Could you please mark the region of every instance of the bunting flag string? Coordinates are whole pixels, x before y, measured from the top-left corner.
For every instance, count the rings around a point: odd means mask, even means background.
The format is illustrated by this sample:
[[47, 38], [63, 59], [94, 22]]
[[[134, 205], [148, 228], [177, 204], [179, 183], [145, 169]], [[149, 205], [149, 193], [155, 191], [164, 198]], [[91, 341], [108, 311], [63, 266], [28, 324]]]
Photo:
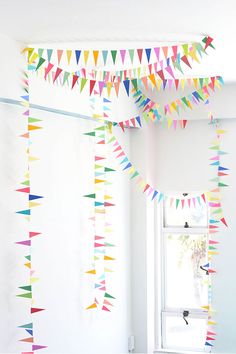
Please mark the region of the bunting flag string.
[[229, 186], [222, 181], [228, 174], [228, 168], [222, 166], [221, 160], [222, 156], [227, 153], [221, 149], [221, 141], [222, 135], [226, 133], [226, 131], [220, 128], [218, 120], [212, 120], [211, 124], [215, 127], [215, 139], [212, 143], [210, 147], [214, 155], [210, 159], [210, 166], [215, 169], [216, 175], [217, 176], [210, 180], [214, 183], [214, 187], [207, 194], [209, 209], [208, 234], [208, 264], [203, 265], [202, 269], [206, 271], [209, 276], [208, 285], [208, 306], [203, 307], [208, 313], [208, 320], [207, 325], [208, 325], [206, 334], [205, 345], [206, 348], [213, 347], [216, 333], [214, 327], [217, 323], [213, 320], [212, 299], [212, 275], [217, 272], [212, 267], [212, 258], [219, 253], [217, 249], [219, 242], [216, 238], [216, 234], [220, 231], [220, 226], [228, 227], [228, 226], [223, 213], [221, 201], [222, 200], [221, 193], [221, 188]]
[[[95, 74], [89, 71], [89, 74], [84, 68], [80, 71], [70, 72], [62, 69], [51, 63], [45, 65], [37, 63], [30, 66], [30, 70], [33, 72], [39, 73], [43, 78], [49, 82], [63, 86], [66, 84], [73, 89], [78, 84], [81, 92], [82, 92], [85, 86], [89, 87], [90, 95], [94, 86], [99, 90], [100, 96], [105, 88], [109, 97], [113, 88], [118, 98], [120, 87], [122, 86], [129, 97], [129, 92], [131, 85], [135, 90], [139, 84], [140, 87], [140, 82], [147, 88], [149, 83], [153, 86], [155, 86], [159, 89], [165, 89], [167, 85], [170, 87], [175, 86], [177, 91], [179, 84], [183, 88], [185, 80], [191, 82], [192, 78], [186, 79], [183, 77], [178, 78], [176, 75], [177, 68], [183, 75], [185, 69], [175, 63], [173, 69], [170, 64], [166, 67], [158, 67], [158, 65], [149, 66], [148, 71], [144, 68], [139, 70], [133, 69], [125, 72], [125, 74], [118, 77], [114, 75], [108, 75], [107, 73], [104, 75]], [[194, 85], [198, 80], [196, 77], [193, 81]], [[201, 85], [202, 78], [199, 79]]]
[[[127, 79], [131, 80], [138, 77], [147, 75], [145, 73], [153, 74], [159, 72], [160, 77], [167, 73], [172, 77], [175, 70], [183, 74], [183, 64], [191, 68], [191, 63], [195, 62], [199, 63], [206, 51], [208, 47], [215, 48], [212, 44], [213, 40], [210, 36], [203, 38], [201, 42], [186, 43], [178, 45], [139, 49], [95, 50], [69, 50], [34, 48], [25, 48], [24, 51], [27, 52], [29, 61], [32, 66], [37, 60], [36, 71], [40, 68], [56, 67], [57, 77], [64, 70], [58, 67], [64, 62], [64, 66], [72, 66], [85, 65], [81, 69], [77, 70], [73, 73], [67, 72], [68, 75], [76, 75], [85, 79], [91, 74], [95, 79], [99, 77], [99, 81], [106, 82], [120, 82]], [[103, 65], [114, 66], [114, 70], [85, 70], [89, 67], [92, 68]], [[127, 61], [132, 66], [123, 70], [116, 70], [117, 65], [127, 65]], [[133, 67], [138, 63], [144, 65]]]
[[220, 89], [223, 84], [223, 80], [221, 76], [216, 76], [218, 77], [206, 78], [202, 83], [202, 87], [185, 96], [175, 100], [162, 106], [158, 103], [152, 100], [143, 93], [140, 89], [134, 92], [133, 96], [136, 104], [138, 108], [142, 108], [143, 118], [148, 122], [159, 122], [163, 116], [166, 117], [166, 120], [169, 128], [174, 121], [174, 127], [176, 127], [177, 119], [171, 118], [171, 115], [176, 114], [179, 116], [181, 110], [186, 111], [184, 110], [188, 109], [192, 110], [194, 105], [198, 105], [201, 103], [208, 104], [210, 95], [215, 92], [216, 88]]
[[35, 300], [34, 295], [34, 284], [39, 281], [39, 278], [37, 277], [33, 268], [33, 264], [32, 245], [34, 242], [35, 237], [41, 236], [41, 232], [36, 231], [33, 229], [32, 216], [32, 209], [41, 205], [42, 196], [34, 193], [31, 186], [32, 178], [31, 163], [39, 159], [31, 154], [31, 147], [33, 135], [42, 128], [40, 119], [32, 117], [30, 110], [29, 81], [28, 72], [24, 72], [23, 85], [24, 94], [21, 98], [24, 109], [22, 116], [27, 128], [26, 131], [19, 137], [26, 139], [27, 170], [24, 176], [24, 180], [21, 184], [21, 187], [16, 190], [18, 192], [26, 199], [27, 206], [22, 210], [15, 212], [20, 215], [21, 215], [26, 219], [28, 226], [28, 230], [27, 235], [18, 241], [14, 242], [18, 245], [24, 246], [26, 250], [24, 258], [24, 266], [28, 274], [28, 281], [19, 287], [19, 292], [16, 296], [20, 299], [25, 299], [29, 301], [29, 305], [27, 319], [29, 323], [17, 326], [21, 329], [23, 338], [18, 341], [23, 342], [30, 346], [30, 353], [36, 350], [46, 348], [45, 346], [35, 344], [36, 341], [35, 336], [35, 328], [34, 321], [35, 313], [43, 311], [44, 309], [34, 307]]
[[[125, 171], [129, 174], [129, 178], [136, 181], [136, 183], [141, 191], [145, 194], [148, 199], [152, 201], [156, 200], [159, 204], [163, 199], [169, 198], [162, 191], [152, 186], [143, 178], [135, 167], [131, 162], [117, 139], [113, 133], [108, 143], [112, 144], [112, 153], [114, 154], [115, 158], [118, 162], [123, 171]], [[202, 195], [197, 195], [188, 199], [184, 199], [172, 198], [172, 202], [176, 206], [176, 210], [181, 204], [182, 208], [186, 207], [190, 207], [191, 203], [194, 205], [197, 203], [201, 204], [206, 203], [207, 198], [205, 193], [200, 194]]]
[[[94, 291], [93, 300], [86, 309], [100, 309], [104, 311], [110, 312], [113, 305], [114, 296], [110, 294], [109, 285], [109, 273], [113, 272], [112, 267], [113, 260], [115, 260], [112, 249], [116, 246], [112, 240], [114, 232], [110, 218], [111, 218], [111, 211], [115, 206], [113, 201], [111, 184], [112, 174], [116, 171], [108, 165], [107, 144], [107, 128], [110, 128], [101, 123], [92, 131], [84, 134], [95, 139], [94, 162], [94, 188], [93, 193], [83, 196], [92, 200], [93, 206], [93, 214], [90, 218], [93, 226], [93, 259], [91, 267], [86, 273], [93, 277]], [[103, 116], [107, 117], [110, 110], [109, 106], [111, 102], [107, 99], [103, 97], [101, 110]], [[98, 113], [99, 110], [97, 106], [96, 95], [90, 101], [90, 107]], [[94, 116], [99, 116], [101, 115], [95, 112]]]

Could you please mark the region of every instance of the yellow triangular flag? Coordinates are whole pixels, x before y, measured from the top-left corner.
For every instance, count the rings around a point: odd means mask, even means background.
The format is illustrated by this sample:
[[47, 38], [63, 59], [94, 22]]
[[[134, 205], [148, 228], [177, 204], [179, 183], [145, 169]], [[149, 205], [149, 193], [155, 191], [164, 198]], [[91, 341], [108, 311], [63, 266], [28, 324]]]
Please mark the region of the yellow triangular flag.
[[96, 274], [96, 270], [94, 269], [93, 269], [89, 271], [86, 271], [87, 274]]
[[30, 58], [28, 62], [30, 64], [31, 64], [40, 56], [36, 53], [33, 53], [33, 54]]
[[42, 204], [34, 202], [31, 202], [30, 200], [29, 204], [29, 208], [36, 207], [42, 205]]
[[84, 60], [85, 66], [87, 63], [89, 55], [89, 51], [87, 50], [85, 50], [84, 53]]
[[39, 278], [36, 278], [32, 277], [31, 276], [30, 281], [31, 284], [36, 282], [39, 281]]
[[29, 162], [33, 162], [34, 161], [39, 160], [39, 158], [31, 156], [29, 156], [28, 159]]
[[97, 308], [97, 304], [94, 302], [94, 303], [86, 308], [86, 310], [90, 309]]
[[31, 263], [30, 262], [28, 263], [23, 264], [30, 269], [31, 269]]
[[67, 50], [66, 52], [68, 64], [69, 66], [70, 62], [72, 53], [72, 50]]

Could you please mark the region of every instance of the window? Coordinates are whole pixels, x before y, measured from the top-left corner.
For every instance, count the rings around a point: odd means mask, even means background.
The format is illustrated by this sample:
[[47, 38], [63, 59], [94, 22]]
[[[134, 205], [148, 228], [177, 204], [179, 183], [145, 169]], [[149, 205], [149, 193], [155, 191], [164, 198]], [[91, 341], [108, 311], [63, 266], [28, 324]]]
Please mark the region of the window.
[[208, 283], [209, 279], [204, 267], [208, 262], [208, 208], [204, 200], [199, 198], [199, 193], [185, 193], [183, 194], [175, 194], [169, 195], [158, 209], [157, 236], [157, 255], [156, 260], [157, 278], [157, 294], [156, 298], [157, 306], [157, 346], [158, 350], [191, 351], [200, 352], [205, 350], [205, 342], [207, 329], [208, 313], [203, 307], [208, 305]]

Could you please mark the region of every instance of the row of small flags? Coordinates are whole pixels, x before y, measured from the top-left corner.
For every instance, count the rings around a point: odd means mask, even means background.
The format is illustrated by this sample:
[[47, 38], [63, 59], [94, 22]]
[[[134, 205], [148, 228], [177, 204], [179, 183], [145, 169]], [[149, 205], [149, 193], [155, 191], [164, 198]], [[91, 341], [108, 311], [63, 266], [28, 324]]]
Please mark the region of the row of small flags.
[[193, 61], [199, 61], [197, 54], [201, 57], [205, 50], [200, 51], [192, 50], [186, 51], [186, 47], [184, 56], [180, 57], [179, 54], [166, 59], [166, 64], [164, 65], [162, 60], [142, 68], [141, 67], [132, 69], [113, 72], [105, 71], [100, 72], [94, 71], [88, 71], [84, 68], [75, 72], [69, 72], [50, 62], [51, 58], [47, 64], [47, 61], [36, 53], [33, 48], [24, 48], [28, 52], [29, 68], [32, 71], [38, 71], [40, 68], [44, 70], [44, 78], [56, 83], [59, 78], [61, 86], [70, 81], [71, 88], [73, 89], [76, 84], [79, 84], [80, 92], [82, 92], [87, 82], [89, 83], [90, 96], [95, 88], [102, 94], [103, 89], [106, 88], [109, 96], [113, 87], [118, 97], [121, 83], [123, 83], [126, 92], [129, 96], [130, 81], [137, 91], [138, 84], [137, 80], [141, 79], [143, 85], [147, 87], [148, 81], [160, 89], [163, 82], [163, 89], [165, 89], [166, 85], [172, 86], [173, 79], [177, 90], [178, 85], [178, 81], [175, 76], [174, 72], [177, 70], [183, 74], [183, 69], [181, 66], [181, 60], [191, 69], [191, 65], [188, 60], [187, 56], [191, 56]]
[[[85, 273], [89, 274], [93, 276], [94, 294], [94, 300], [85, 310], [96, 309], [100, 309], [104, 311], [110, 312], [113, 306], [112, 301], [116, 298], [107, 292], [107, 288], [109, 285], [107, 275], [114, 271], [106, 264], [116, 259], [110, 254], [113, 247], [116, 247], [111, 240], [113, 233], [113, 229], [110, 220], [110, 209], [116, 205], [112, 201], [112, 194], [110, 188], [111, 184], [111, 175], [116, 171], [107, 164], [107, 127], [105, 124], [101, 124], [92, 131], [84, 134], [94, 138], [95, 145], [94, 146], [94, 192], [83, 196], [93, 202], [91, 221], [93, 225], [94, 234], [93, 235], [93, 255], [92, 268]], [[90, 99], [90, 107], [93, 115], [97, 116], [99, 114], [94, 112], [101, 111], [102, 116], [104, 115], [108, 118], [110, 109], [109, 105], [111, 102], [105, 98], [97, 100], [94, 97]]]
[[134, 92], [133, 96], [135, 100], [137, 107], [142, 109], [143, 114], [143, 118], [152, 122], [156, 122], [160, 121], [163, 116], [169, 116], [168, 126], [172, 124], [174, 120], [169, 117], [173, 114], [179, 115], [181, 110], [185, 110], [188, 109], [192, 110], [194, 106], [198, 105], [201, 103], [208, 104], [210, 95], [215, 92], [215, 88], [220, 89], [223, 84], [223, 81], [221, 77], [217, 76], [218, 77], [212, 77], [210, 82], [199, 89], [181, 98], [175, 100], [162, 106], [157, 102], [149, 98], [140, 90]]
[[[217, 247], [219, 242], [214, 238], [220, 229], [220, 225], [228, 226], [223, 214], [223, 211], [221, 201], [221, 188], [229, 186], [223, 182], [222, 182], [221, 178], [227, 176], [228, 168], [222, 166], [221, 161], [221, 157], [227, 153], [221, 149], [221, 137], [226, 131], [219, 128], [218, 123], [213, 120], [212, 124], [216, 126], [216, 137], [211, 146], [210, 147], [213, 153], [213, 157], [210, 158], [210, 166], [214, 167], [216, 172], [216, 176], [211, 180], [215, 185], [213, 189], [209, 192], [208, 199], [208, 203], [210, 211], [209, 216], [209, 228], [208, 232], [209, 236], [208, 245], [208, 260], [210, 261], [201, 268], [206, 271], [207, 274], [213, 274], [216, 272], [211, 266], [212, 257], [219, 254]], [[205, 344], [207, 348], [214, 346], [213, 342], [214, 344], [216, 334], [213, 328], [217, 323], [211, 318], [214, 312], [211, 305], [212, 301], [212, 289], [211, 276], [208, 282], [208, 306], [203, 306], [203, 310], [204, 309], [208, 311], [208, 327], [206, 335]]]
[[[63, 86], [66, 84], [72, 88], [73, 90], [76, 85], [79, 89], [80, 93], [87, 87], [90, 95], [96, 90], [102, 95], [103, 90], [107, 90], [108, 98], [113, 90], [118, 98], [121, 86], [123, 86], [128, 97], [132, 86], [136, 91], [141, 85], [147, 89], [150, 85], [152, 89], [155, 88], [160, 91], [169, 88], [175, 87], [176, 91], [180, 88], [184, 89], [186, 84], [201, 88], [203, 84], [204, 78], [194, 78], [190, 79], [176, 78], [175, 69], [172, 70], [170, 66], [160, 69], [150, 67], [148, 71], [138, 71], [135, 69], [131, 69], [117, 79], [114, 77], [110, 78], [107, 74], [103, 77], [100, 75], [95, 75], [92, 73], [87, 73], [86, 71], [78, 72], [73, 72], [71, 73], [60, 68], [51, 63], [49, 63], [46, 67], [37, 65], [31, 65], [30, 70], [37, 73], [50, 83]], [[183, 74], [183, 70], [181, 68], [181, 74]]]
[[[32, 209], [42, 204], [38, 202], [44, 197], [31, 192], [31, 171], [30, 166], [31, 162], [38, 160], [38, 158], [31, 155], [30, 147], [32, 142], [32, 133], [42, 128], [38, 123], [42, 120], [33, 118], [30, 113], [29, 84], [28, 74], [24, 72], [23, 87], [25, 94], [21, 97], [22, 101], [22, 105], [25, 109], [22, 115], [23, 119], [26, 121], [27, 129], [20, 137], [27, 139], [27, 147], [26, 152], [28, 159], [26, 175], [24, 175], [25, 179], [21, 184], [23, 187], [18, 188], [16, 191], [26, 196], [27, 202], [27, 208], [16, 212], [16, 213], [24, 216], [28, 223], [30, 231], [31, 229], [31, 221]], [[18, 326], [18, 328], [22, 329], [27, 337], [19, 340], [20, 342], [29, 343], [31, 346], [31, 351], [21, 352], [23, 354], [32, 354], [37, 350], [46, 348], [47, 346], [35, 344], [34, 320], [33, 316], [38, 313], [44, 310], [43, 308], [34, 307], [33, 284], [40, 280], [35, 275], [35, 271], [32, 267], [32, 256], [31, 247], [35, 237], [41, 236], [41, 232], [29, 231], [26, 239], [15, 242], [18, 245], [24, 246], [28, 249], [25, 257], [24, 265], [29, 273], [29, 280], [27, 284], [18, 287], [25, 292], [15, 295], [19, 298], [29, 299], [32, 302], [29, 306], [29, 314], [32, 322]]]
[[[34, 48], [27, 47], [22, 51], [28, 53], [28, 60], [30, 65], [37, 59], [49, 62], [53, 59], [59, 65], [63, 62], [67, 65], [85, 65], [89, 64], [93, 66], [108, 65], [120, 63], [124, 65], [130, 64], [132, 65], [137, 62], [141, 64], [153, 62], [167, 61], [171, 59], [175, 61], [179, 56], [183, 62], [188, 62], [189, 58], [196, 61], [199, 61], [203, 54], [206, 54], [206, 50], [209, 46], [214, 49], [213, 40], [210, 36], [202, 38], [202, 42], [185, 43], [180, 45], [165, 46], [150, 48], [127, 49], [107, 50], [87, 50], [77, 49], [73, 50], [61, 49], [56, 49]], [[44, 54], [45, 58], [42, 58]]]

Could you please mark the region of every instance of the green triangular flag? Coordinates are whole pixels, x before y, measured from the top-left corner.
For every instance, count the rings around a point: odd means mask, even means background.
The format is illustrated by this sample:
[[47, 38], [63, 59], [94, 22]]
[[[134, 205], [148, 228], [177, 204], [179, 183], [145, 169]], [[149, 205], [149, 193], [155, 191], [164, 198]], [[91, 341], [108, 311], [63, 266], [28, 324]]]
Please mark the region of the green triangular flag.
[[217, 248], [213, 246], [209, 246], [208, 249], [211, 250], [217, 250]]
[[32, 329], [33, 327], [33, 323], [28, 323], [30, 324], [27, 324], [23, 325], [17, 327], [19, 328], [23, 328]]
[[136, 171], [135, 170], [134, 174], [129, 178], [132, 179], [139, 175], [140, 174]]
[[212, 214], [217, 214], [222, 213], [222, 209], [220, 208], [218, 209], [217, 209], [213, 211], [212, 210]]
[[27, 180], [21, 183], [21, 184], [29, 186], [30, 184], [30, 180]]
[[29, 117], [28, 119], [28, 123], [32, 123], [40, 121], [41, 121], [43, 120]]
[[116, 140], [115, 136], [111, 136], [113, 137], [107, 142], [109, 143], [114, 142]]
[[111, 168], [105, 167], [104, 171], [106, 172], [110, 172], [117, 171]]
[[133, 64], [134, 54], [134, 49], [129, 49], [129, 54], [132, 65]]
[[107, 298], [111, 298], [115, 299], [116, 298], [112, 296], [105, 292], [104, 296]]
[[102, 126], [94, 129], [97, 130], [105, 131], [105, 125]]
[[96, 136], [96, 133], [94, 132], [90, 132], [88, 133], [84, 133], [84, 135], [92, 136]]
[[32, 292], [28, 293], [17, 295], [19, 297], [32, 298], [32, 293], [30, 293]]
[[113, 64], [115, 64], [117, 52], [117, 50], [111, 50], [112, 60], [113, 60]]
[[112, 244], [106, 242], [103, 244], [107, 247], [116, 247], [114, 246], [116, 245]]
[[85, 84], [86, 84], [88, 79], [82, 78], [80, 80], [81, 84], [80, 89], [80, 94], [84, 88]]
[[180, 200], [179, 199], [176, 199], [176, 208], [177, 210]]
[[212, 150], [219, 150], [220, 148], [220, 146], [218, 145], [216, 145], [209, 148]]
[[103, 184], [106, 185], [112, 185], [112, 182], [109, 182], [107, 181]]
[[84, 195], [84, 197], [93, 198], [95, 199], [96, 198], [96, 194], [90, 194], [88, 195]]
[[31, 261], [31, 255], [27, 255], [29, 256], [25, 256], [26, 259], [30, 261]]
[[67, 81], [70, 74], [69, 72], [65, 71], [64, 74], [63, 81], [63, 85], [64, 85], [66, 81]]
[[136, 92], [138, 89], [137, 79], [132, 79], [131, 81], [133, 86]]
[[44, 49], [42, 48], [38, 48], [38, 53], [39, 57], [42, 57]]
[[32, 286], [30, 285], [28, 286], [22, 286], [18, 288], [28, 291], [32, 292], [30, 291], [32, 291]]
[[228, 187], [228, 185], [221, 182], [219, 182], [218, 185], [218, 187]]
[[45, 61], [45, 59], [41, 57], [40, 56], [36, 69], [35, 68], [36, 72]]

